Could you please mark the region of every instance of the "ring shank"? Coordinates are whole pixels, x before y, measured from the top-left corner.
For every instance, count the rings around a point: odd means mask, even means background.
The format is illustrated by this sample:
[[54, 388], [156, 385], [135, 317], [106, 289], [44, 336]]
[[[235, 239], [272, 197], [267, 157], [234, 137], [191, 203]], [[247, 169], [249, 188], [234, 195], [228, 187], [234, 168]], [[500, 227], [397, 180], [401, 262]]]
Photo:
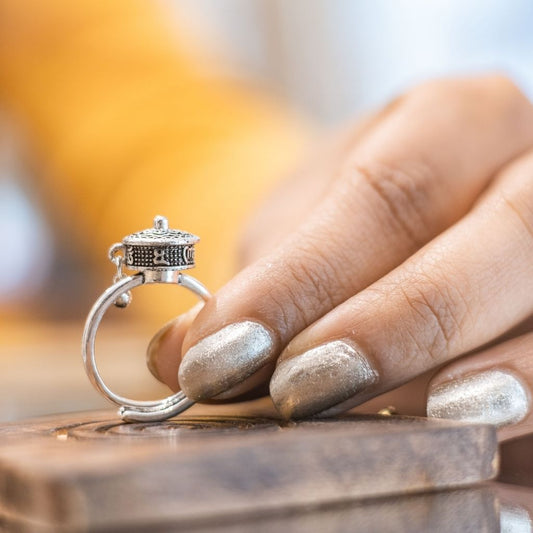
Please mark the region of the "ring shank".
[[98, 371], [95, 356], [95, 342], [97, 330], [107, 310], [121, 294], [146, 283], [173, 283], [183, 286], [197, 295], [200, 299], [207, 301], [210, 297], [208, 290], [195, 278], [179, 272], [173, 271], [171, 275], [160, 279], [147, 277], [143, 272], [123, 278], [105, 290], [95, 303], [88, 315], [82, 338], [82, 356], [87, 374], [94, 387], [107, 399], [120, 407], [119, 414], [126, 421], [158, 421], [166, 419], [179, 413], [190, 407], [194, 402], [186, 397], [181, 391], [161, 400], [147, 401], [134, 400], [116, 394], [105, 384]]

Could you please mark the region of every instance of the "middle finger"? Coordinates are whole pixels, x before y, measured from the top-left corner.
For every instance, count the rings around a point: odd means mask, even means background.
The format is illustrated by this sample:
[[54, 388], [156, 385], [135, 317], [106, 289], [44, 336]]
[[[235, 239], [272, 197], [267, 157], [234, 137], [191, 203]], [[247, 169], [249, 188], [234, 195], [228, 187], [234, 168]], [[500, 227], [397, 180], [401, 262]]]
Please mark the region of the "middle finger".
[[350, 408], [399, 385], [426, 371], [484, 344], [497, 337], [530, 315], [533, 310], [533, 240], [533, 150], [504, 170], [479, 204], [465, 217], [388, 275], [341, 305], [297, 336], [283, 353], [271, 382], [270, 391], [275, 404], [285, 417], [301, 417], [325, 411], [332, 414]]

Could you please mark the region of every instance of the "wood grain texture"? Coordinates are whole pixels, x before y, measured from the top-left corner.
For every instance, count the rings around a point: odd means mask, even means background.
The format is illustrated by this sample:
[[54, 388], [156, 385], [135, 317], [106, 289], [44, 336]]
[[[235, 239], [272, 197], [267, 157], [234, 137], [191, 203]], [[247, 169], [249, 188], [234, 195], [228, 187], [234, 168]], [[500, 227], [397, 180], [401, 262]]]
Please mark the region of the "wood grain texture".
[[495, 431], [491, 427], [405, 417], [349, 416], [332, 420], [315, 420], [286, 424], [268, 418], [180, 416], [162, 424], [123, 424], [109, 411], [62, 416], [0, 426], [0, 507], [6, 521], [59, 531], [116, 531], [170, 524], [175, 528], [212, 523], [254, 517], [304, 506], [319, 506], [376, 497], [471, 485], [495, 477], [498, 459]]

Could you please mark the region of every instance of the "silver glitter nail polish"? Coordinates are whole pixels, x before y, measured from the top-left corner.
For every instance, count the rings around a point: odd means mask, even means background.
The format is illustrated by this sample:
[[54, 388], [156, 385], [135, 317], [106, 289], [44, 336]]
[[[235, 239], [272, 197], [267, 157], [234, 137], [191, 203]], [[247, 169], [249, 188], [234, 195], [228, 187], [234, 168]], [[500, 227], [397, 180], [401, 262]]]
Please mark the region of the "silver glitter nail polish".
[[285, 361], [278, 366], [272, 378], [270, 385], [270, 393], [273, 401], [280, 413], [286, 418], [300, 418], [319, 413], [353, 397], [377, 382], [378, 377], [377, 373], [365, 356], [350, 343], [338, 340], [323, 344]]
[[462, 378], [445, 383], [436, 387], [430, 392], [427, 405], [427, 414], [431, 417], [452, 419], [473, 422], [493, 424], [499, 427], [518, 422], [526, 416], [530, 408], [530, 401], [529, 394], [520, 380], [507, 371], [495, 370], [490, 370], [468, 375]]
[[533, 524], [529, 512], [523, 507], [516, 505], [502, 504], [500, 507], [500, 533], [533, 533]]
[[190, 399], [198, 401], [212, 398], [228, 390], [252, 375], [272, 359], [275, 345], [271, 332], [259, 323], [251, 321], [244, 321], [231, 324], [221, 329], [215, 333], [201, 340], [187, 351], [180, 366], [178, 378], [182, 390]]

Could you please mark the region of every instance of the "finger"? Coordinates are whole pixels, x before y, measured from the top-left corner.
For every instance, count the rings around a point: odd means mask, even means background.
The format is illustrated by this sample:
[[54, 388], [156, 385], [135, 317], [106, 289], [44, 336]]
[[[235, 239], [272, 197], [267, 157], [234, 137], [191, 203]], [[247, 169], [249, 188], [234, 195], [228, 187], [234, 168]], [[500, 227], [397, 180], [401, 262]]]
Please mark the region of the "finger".
[[[296, 337], [285, 351], [272, 379], [270, 390], [274, 401], [284, 415], [290, 417], [304, 416], [332, 408], [331, 412], [345, 409], [391, 389], [466, 352], [472, 351], [500, 335], [530, 315], [533, 310], [533, 302], [530, 297], [533, 285], [533, 150], [503, 171], [483, 200], [463, 219], [434, 240], [394, 271], [343, 304]], [[310, 388], [308, 381], [321, 383], [318, 394]]]
[[320, 151], [310, 154], [309, 160], [289, 179], [282, 183], [253, 214], [244, 233], [239, 254], [239, 263], [242, 268], [250, 264], [274, 249], [289, 231], [295, 230], [321, 201], [327, 193], [332, 184], [339, 177], [339, 166], [351, 149], [359, 143], [376, 125], [393, 111], [403, 99], [399, 96], [379, 111], [364, 117], [344, 132], [324, 138], [321, 142]]
[[273, 361], [293, 336], [333, 308], [389, 271], [466, 212], [497, 169], [533, 142], [533, 118], [530, 104], [510, 83], [498, 78], [435, 83], [414, 91], [355, 149], [331, 192], [305, 223], [271, 254], [241, 272], [208, 303], [188, 332], [183, 347], [187, 352], [180, 367], [179, 381], [184, 392], [196, 401], [210, 398], [230, 389]]
[[[393, 411], [403, 415], [420, 416], [426, 416], [426, 394], [430, 383], [435, 374], [435, 370], [433, 369], [411, 380], [399, 387], [375, 397], [353, 409], [353, 411], [359, 413], [374, 414], [388, 407], [392, 407]], [[486, 349], [522, 335], [533, 331], [533, 321], [532, 317], [528, 317], [525, 321], [488, 343], [485, 347]]]
[[188, 311], [169, 322], [154, 335], [147, 348], [146, 361], [148, 367], [150, 371], [155, 378], [169, 386], [174, 391], [179, 390], [177, 375], [179, 366], [181, 359], [181, 346], [184, 338], [190, 326], [202, 308], [205, 303], [199, 302]]
[[427, 414], [431, 417], [452, 419], [491, 424], [498, 426], [500, 439], [505, 440], [533, 432], [533, 415], [531, 411], [531, 392], [533, 388], [533, 334], [531, 333], [458, 360], [446, 366], [437, 373], [430, 383], [427, 402]]
[[[328, 185], [334, 177], [342, 154], [347, 151], [349, 146], [356, 142], [397, 105], [398, 98], [382, 110], [364, 118], [335, 140], [331, 139], [324, 154], [316, 155], [313, 161], [280, 188], [265, 204], [250, 224], [241, 248], [240, 261], [242, 265], [250, 263], [272, 248], [289, 227], [295, 228], [323, 196]], [[188, 312], [167, 323], [154, 335], [147, 349], [147, 366], [154, 377], [175, 391], [179, 389], [177, 374], [181, 358], [181, 346], [188, 329], [204, 304], [200, 304]], [[237, 396], [250, 388], [255, 388], [269, 378], [273, 369], [273, 365], [243, 387], [236, 386], [225, 393], [230, 396]], [[283, 213], [284, 218], [276, 221], [276, 226], [269, 225], [268, 213]], [[288, 201], [294, 204], [296, 196], [301, 200], [301, 190], [305, 191], [305, 196], [296, 209], [283, 205]], [[268, 393], [268, 388], [257, 391]]]

